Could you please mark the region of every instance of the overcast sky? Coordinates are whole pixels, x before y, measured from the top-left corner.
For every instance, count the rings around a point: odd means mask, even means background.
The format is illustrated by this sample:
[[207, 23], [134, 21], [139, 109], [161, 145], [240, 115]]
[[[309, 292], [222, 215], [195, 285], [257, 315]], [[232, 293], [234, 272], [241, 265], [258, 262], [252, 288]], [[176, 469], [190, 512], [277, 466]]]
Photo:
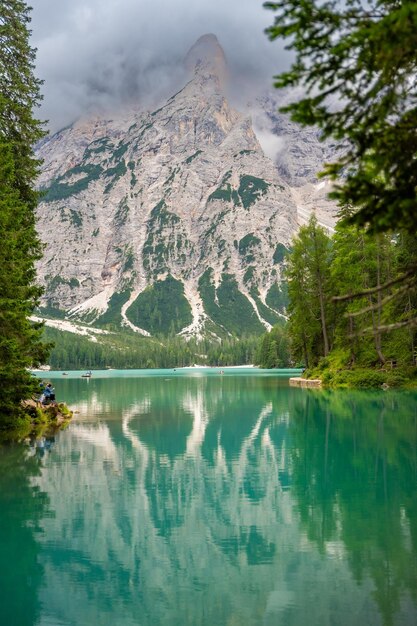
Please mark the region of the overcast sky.
[[201, 35], [210, 32], [216, 34], [225, 51], [236, 92], [243, 91], [245, 98], [250, 96], [250, 86], [252, 82], [269, 88], [274, 74], [288, 64], [288, 55], [282, 52], [282, 44], [269, 42], [263, 30], [273, 22], [273, 13], [263, 8], [261, 0], [32, 0], [32, 45], [37, 48], [37, 75], [45, 81], [43, 88], [44, 99], [41, 116], [49, 121], [50, 130], [54, 131], [95, 109], [111, 109], [128, 100], [135, 100], [148, 107], [173, 94], [171, 90], [184, 80], [181, 62], [190, 47]]

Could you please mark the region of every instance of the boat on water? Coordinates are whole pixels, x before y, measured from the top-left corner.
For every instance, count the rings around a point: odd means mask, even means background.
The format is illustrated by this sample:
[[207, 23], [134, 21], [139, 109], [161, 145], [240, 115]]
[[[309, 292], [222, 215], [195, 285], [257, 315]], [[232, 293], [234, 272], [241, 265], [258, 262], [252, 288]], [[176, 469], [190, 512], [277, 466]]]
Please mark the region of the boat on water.
[[81, 377], [85, 378], [89, 378], [93, 375], [92, 374], [91, 370], [81, 375]]

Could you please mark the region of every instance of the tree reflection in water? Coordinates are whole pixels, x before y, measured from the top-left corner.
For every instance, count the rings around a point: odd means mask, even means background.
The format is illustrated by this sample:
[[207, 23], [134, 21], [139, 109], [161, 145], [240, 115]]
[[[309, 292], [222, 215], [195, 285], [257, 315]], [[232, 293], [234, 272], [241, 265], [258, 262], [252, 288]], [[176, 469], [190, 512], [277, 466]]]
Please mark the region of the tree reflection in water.
[[43, 439], [29, 447], [26, 443], [0, 444], [0, 592], [1, 596], [0, 609], [0, 623], [9, 626], [31, 626], [37, 623], [40, 615], [38, 593], [43, 580], [43, 565], [40, 559], [40, 548], [36, 537], [40, 530], [40, 523], [47, 513], [48, 505], [47, 495], [39, 487], [32, 484], [32, 479], [40, 475], [42, 464], [42, 458], [51, 441]]
[[387, 394], [368, 392], [311, 392], [294, 404], [290, 429], [294, 444], [292, 458], [292, 493], [296, 497], [302, 523], [310, 540], [316, 542], [322, 554], [341, 542], [356, 581], [360, 584], [368, 574], [374, 582], [374, 597], [379, 607], [385, 625], [393, 624], [404, 592], [408, 591], [417, 605], [417, 407], [415, 394]]
[[[86, 623], [152, 626], [274, 625], [353, 626], [360, 624], [417, 624], [416, 534], [417, 514], [415, 491], [417, 479], [416, 394], [320, 392], [290, 388], [259, 377], [225, 377], [211, 378], [92, 380], [84, 400], [89, 419], [76, 421], [60, 437], [37, 482], [39, 497], [27, 481], [33, 508], [26, 518], [38, 522], [35, 512], [43, 510], [42, 533], [37, 536], [30, 527], [34, 556], [26, 569], [43, 581], [38, 603], [43, 606], [43, 623]], [[47, 491], [54, 517], [34, 504]], [[43, 575], [37, 560], [36, 536], [42, 548]]]

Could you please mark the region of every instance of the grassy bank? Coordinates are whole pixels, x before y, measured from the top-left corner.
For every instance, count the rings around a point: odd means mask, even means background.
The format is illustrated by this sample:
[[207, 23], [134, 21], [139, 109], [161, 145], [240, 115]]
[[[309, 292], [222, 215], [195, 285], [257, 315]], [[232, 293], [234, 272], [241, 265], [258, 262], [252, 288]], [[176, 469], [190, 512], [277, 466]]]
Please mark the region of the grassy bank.
[[351, 389], [384, 388], [417, 388], [417, 367], [413, 366], [404, 366], [392, 367], [388, 365], [384, 367], [356, 365], [348, 367], [340, 364], [331, 359], [323, 358], [315, 368], [308, 369], [304, 372], [303, 376], [307, 378], [320, 379], [324, 387], [331, 388], [347, 388]]
[[18, 418], [10, 422], [3, 422], [0, 432], [0, 440], [18, 440], [33, 435], [38, 436], [61, 429], [66, 427], [73, 416], [73, 412], [69, 409], [65, 403], [59, 403], [44, 406], [33, 400], [29, 400], [21, 402], [21, 410]]

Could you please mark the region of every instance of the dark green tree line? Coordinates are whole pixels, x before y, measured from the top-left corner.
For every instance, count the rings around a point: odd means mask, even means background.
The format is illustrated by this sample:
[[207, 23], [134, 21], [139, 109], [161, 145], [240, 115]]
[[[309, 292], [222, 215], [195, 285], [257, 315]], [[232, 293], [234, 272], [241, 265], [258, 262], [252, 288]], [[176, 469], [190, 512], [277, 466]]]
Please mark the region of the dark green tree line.
[[34, 61], [35, 51], [29, 45], [29, 10], [25, 2], [17, 0], [3, 0], [0, 9], [0, 235], [1, 240], [0, 255], [1, 268], [0, 279], [0, 378], [2, 385], [2, 393], [0, 397], [0, 426], [10, 426], [21, 413], [19, 401], [29, 396], [35, 384], [27, 369], [43, 360], [45, 356], [45, 346], [41, 340], [42, 331], [39, 325], [31, 323], [28, 318], [37, 304], [41, 292], [35, 281], [35, 261], [41, 257], [41, 245], [36, 233], [34, 212], [38, 199], [34, 186], [38, 165], [33, 153], [33, 146], [44, 134], [41, 123], [34, 118], [33, 111], [40, 101], [40, 81], [34, 77]]
[[[323, 139], [331, 138], [339, 142], [340, 149], [334, 163], [327, 165], [323, 173], [336, 182], [331, 196], [339, 202], [341, 223], [334, 239], [332, 301], [336, 306], [337, 323], [334, 329], [334, 347], [349, 351], [349, 361], [383, 365], [398, 360], [411, 363], [415, 358], [415, 330], [417, 326], [416, 290], [417, 284], [416, 234], [417, 228], [417, 172], [415, 166], [417, 154], [417, 85], [415, 78], [417, 63], [416, 31], [417, 23], [417, 6], [414, 0], [337, 0], [321, 2], [317, 0], [282, 0], [264, 4], [276, 13], [275, 23], [266, 31], [271, 40], [279, 38], [287, 42], [287, 48], [295, 54], [291, 68], [275, 77], [277, 88], [298, 88], [296, 97], [282, 110], [290, 114], [293, 120], [305, 125], [317, 125]], [[294, 331], [299, 311], [294, 301], [296, 285], [303, 291], [302, 279], [294, 276], [291, 320], [293, 347], [297, 351], [297, 342], [306, 344], [310, 337]], [[327, 352], [318, 346], [311, 346], [313, 364]], [[304, 322], [312, 335], [312, 320], [307, 316]], [[310, 365], [307, 349], [303, 360]], [[326, 334], [320, 319], [321, 333]]]
[[289, 339], [287, 327], [282, 324], [276, 324], [271, 330], [262, 337], [256, 359], [255, 363], [261, 367], [269, 369], [278, 368], [287, 368], [291, 366], [291, 362], [289, 346]]
[[[395, 236], [387, 233], [373, 234], [355, 225], [350, 225], [344, 220], [339, 221], [333, 236], [328, 237], [313, 216], [308, 225], [301, 228], [298, 236], [294, 237], [292, 253], [288, 255], [287, 272], [290, 299], [288, 328], [293, 358], [311, 368], [327, 357], [340, 368], [351, 368], [356, 366], [376, 368], [401, 366], [411, 368], [416, 362], [416, 328], [400, 321], [417, 315], [417, 290], [410, 275], [410, 282], [403, 281], [404, 269], [416, 261], [417, 253], [412, 236], [405, 234]], [[314, 254], [318, 249], [316, 244], [318, 233], [323, 243], [319, 258], [314, 262]], [[346, 295], [354, 292], [359, 296], [352, 299]], [[314, 269], [319, 261], [321, 268], [320, 274]], [[328, 351], [324, 337], [324, 331], [328, 337]]]
[[292, 338], [293, 346], [292, 350], [296, 361], [302, 361], [308, 366], [313, 363], [317, 354], [328, 355], [333, 343], [333, 307], [329, 296], [332, 286], [332, 279], [330, 270], [332, 259], [332, 249], [331, 242], [324, 229], [319, 226], [314, 214], [308, 224], [301, 227], [298, 236], [293, 240], [294, 245], [290, 255], [286, 275], [288, 282], [288, 292], [290, 301], [288, 309], [289, 317], [289, 332]]
[[113, 333], [107, 336], [101, 336], [99, 341], [93, 342], [85, 337], [47, 327], [44, 328], [44, 338], [54, 344], [47, 362], [54, 369], [102, 369], [109, 367], [120, 369], [167, 368], [197, 365], [222, 366], [252, 364], [257, 363], [257, 355], [259, 344], [259, 336], [224, 339], [220, 342], [207, 340], [197, 341], [193, 339], [188, 341], [177, 335], [155, 338], [142, 338], [133, 333]]

